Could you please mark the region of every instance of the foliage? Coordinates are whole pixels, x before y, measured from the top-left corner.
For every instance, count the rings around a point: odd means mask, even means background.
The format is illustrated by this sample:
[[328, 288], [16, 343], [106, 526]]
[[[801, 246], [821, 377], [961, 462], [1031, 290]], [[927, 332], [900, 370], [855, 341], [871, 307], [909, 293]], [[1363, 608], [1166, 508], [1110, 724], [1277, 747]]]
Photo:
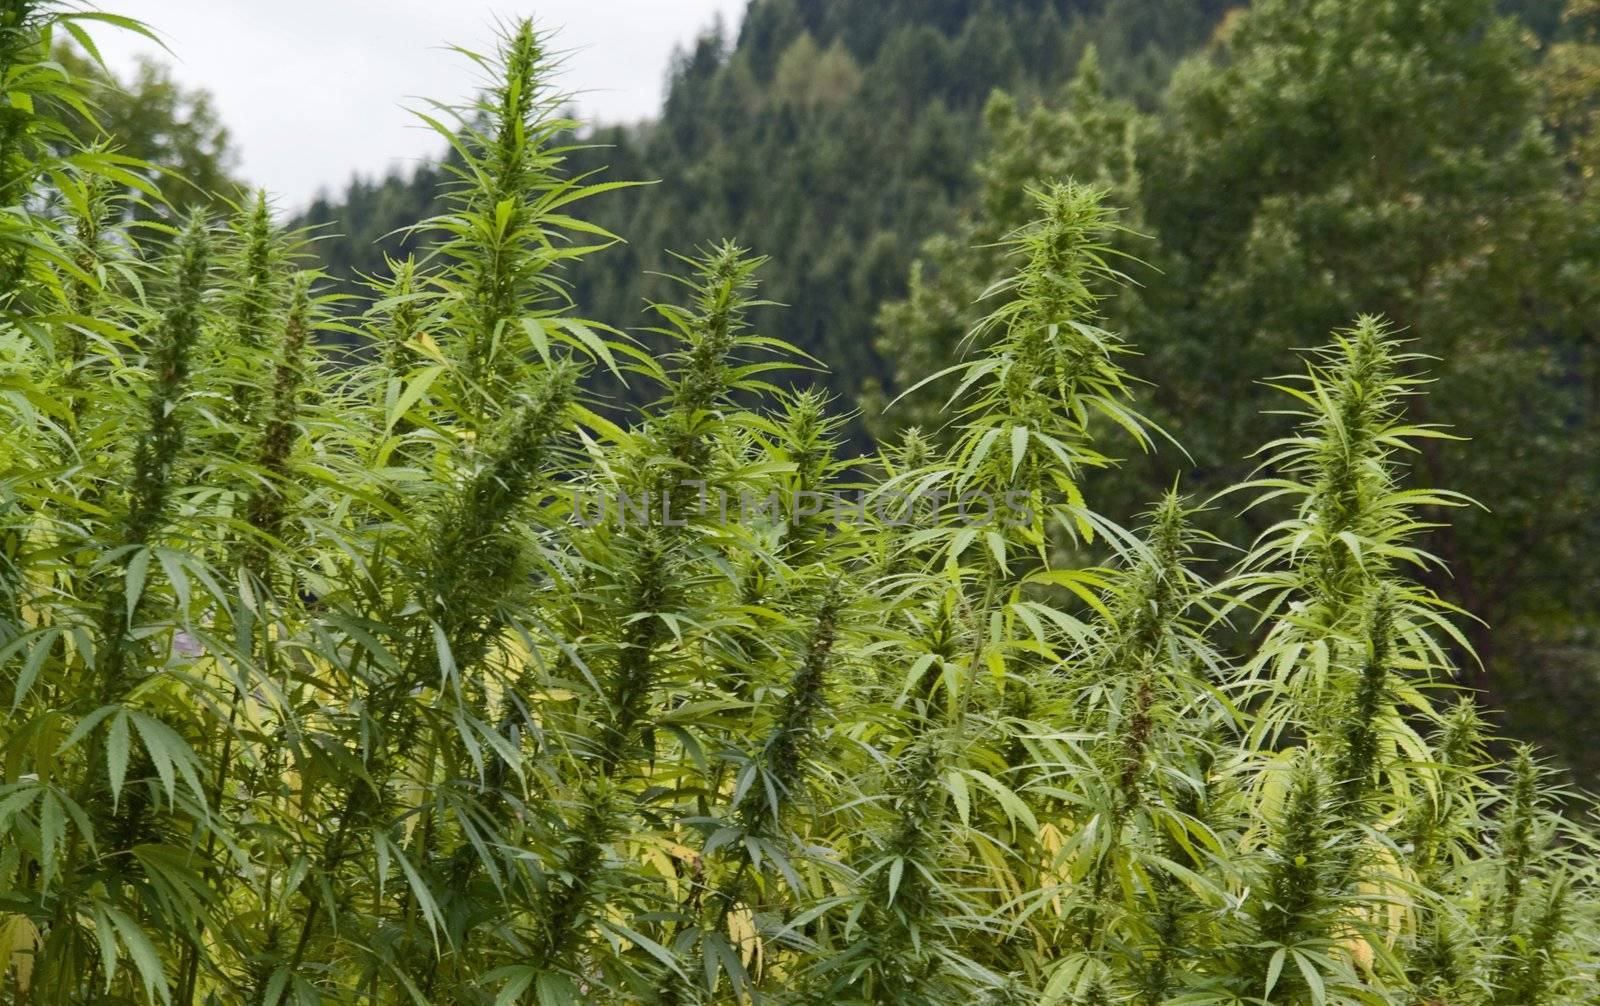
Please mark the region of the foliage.
[[[764, 1], [751, 5], [735, 39], [717, 30], [681, 58], [658, 122], [597, 131], [573, 164], [665, 181], [598, 205], [595, 220], [630, 239], [572, 273], [576, 297], [594, 317], [624, 328], [637, 322], [640, 303], [667, 295], [655, 275], [671, 271], [660, 250], [736, 233], [786, 260], [767, 293], [790, 306], [769, 329], [835, 368], [818, 379], [863, 413], [845, 429], [852, 449], [912, 425], [931, 432], [943, 419], [931, 390], [881, 410], [924, 375], [960, 358], [962, 339], [984, 311], [977, 296], [1004, 271], [995, 243], [1029, 218], [1024, 187], [1066, 174], [1108, 185], [1131, 233], [1115, 244], [1128, 274], [1149, 287], [1110, 306], [1115, 323], [1135, 333], [1161, 379], [1144, 404], [1163, 423], [1183, 417], [1184, 441], [1208, 492], [1244, 476], [1236, 446], [1266, 437], [1265, 397], [1247, 385], [1308, 332], [1333, 327], [1353, 308], [1384, 312], [1443, 360], [1435, 415], [1484, 446], [1427, 445], [1432, 480], [1473, 490], [1484, 505], [1434, 535], [1480, 622], [1466, 626], [1483, 664], [1474, 681], [1518, 737], [1579, 737], [1600, 699], [1600, 654], [1594, 635], [1593, 493], [1596, 245], [1593, 4], [1544, 0], [1226, 4], [1125, 0], [1107, 3]], [[348, 236], [318, 243], [323, 263], [337, 276], [381, 272], [383, 258], [422, 248], [428, 235], [400, 229], [433, 213], [440, 167], [426, 164], [413, 177], [354, 182], [340, 199], [317, 203], [306, 219]], [[1169, 482], [1175, 469], [1167, 454], [1136, 462], [1102, 489], [1111, 509], [1128, 510]], [[1559, 756], [1584, 781], [1597, 777], [1600, 761], [1582, 742], [1562, 742]], [[1217, 533], [1242, 534], [1215, 511], [1201, 520]], [[1170, 88], [1175, 62], [1193, 56]]]
[[125, 155], [154, 166], [158, 170], [146, 173], [163, 178], [167, 201], [138, 207], [140, 214], [178, 216], [195, 206], [206, 205], [218, 211], [242, 189], [237, 173], [238, 156], [208, 92], [180, 86], [167, 66], [151, 57], [140, 57], [127, 80], [120, 80], [79, 46], [60, 46], [56, 49], [55, 58], [75, 77], [93, 82], [86, 96], [97, 110], [94, 118], [68, 117], [68, 123], [79, 143], [88, 146], [104, 139]]
[[[1214, 579], [1203, 572], [1222, 544], [1195, 528], [1198, 505], [1173, 488], [1129, 531], [1093, 504], [1104, 427], [1147, 445], [1160, 433], [1135, 409], [1131, 346], [1107, 325], [1118, 224], [1099, 187], [1064, 181], [1034, 187], [968, 359], [937, 375], [956, 425], [948, 447], [915, 435], [852, 468], [834, 459], [842, 429], [824, 397], [777, 384], [806, 358], [764, 332], [766, 261], [727, 241], [679, 259], [674, 298], [651, 305], [662, 353], [576, 315], [559, 269], [616, 239], [575, 212], [617, 186], [573, 173], [542, 37], [524, 22], [503, 37], [486, 94], [429, 120], [458, 146], [433, 255], [393, 263], [365, 311], [347, 314], [260, 196], [223, 227], [198, 211], [168, 240], [142, 250], [102, 200], [20, 220], [7, 250], [26, 256], [4, 333], [0, 657], [8, 707], [0, 740], [0, 988], [17, 1003], [1004, 1003], [1567, 1004], [1594, 998], [1597, 837], [1529, 751], [1494, 760], [1473, 705], [1449, 699], [1463, 615], [1416, 578], [1436, 562], [1421, 545], [1430, 512], [1465, 502], [1442, 490], [1407, 488], [1418, 446], [1445, 434], [1405, 417], [1422, 399], [1421, 361], [1383, 320], [1363, 317], [1275, 384], [1292, 420], [1240, 486], [1267, 529]], [[37, 4], [1, 37], [5, 73], [71, 90], [47, 57], [62, 10]], [[598, 412], [592, 379], [606, 371], [648, 403], [618, 422]], [[59, 173], [32, 176], [26, 204], [48, 200]], [[361, 345], [341, 367], [326, 359], [332, 334]]]
[[[1231, 18], [1210, 46], [1180, 68], [1159, 109], [1145, 114], [1110, 95], [1088, 72], [1049, 108], [996, 98], [980, 175], [991, 180], [970, 221], [926, 244], [904, 300], [886, 304], [878, 318], [880, 354], [904, 364], [889, 383], [890, 396], [961, 354], [961, 338], [983, 312], [976, 295], [1003, 267], [989, 244], [1027, 219], [1008, 191], [1064, 173], [1102, 180], [1137, 234], [1117, 243], [1126, 270], [1147, 287], [1117, 308], [1117, 322], [1136, 332], [1158, 382], [1143, 403], [1158, 421], [1180, 427], [1189, 459], [1173, 453], [1140, 461], [1104, 492], [1124, 505], [1154, 492], [1192, 459], [1202, 489], [1218, 490], [1246, 474], [1235, 446], [1270, 436], [1272, 389], [1248, 383], [1312, 331], [1335, 326], [1353, 305], [1382, 312], [1436, 358], [1437, 392], [1417, 407], [1473, 442], [1428, 441], [1419, 448], [1432, 481], [1470, 490], [1485, 508], [1464, 511], [1429, 534], [1429, 546], [1449, 562], [1450, 588], [1483, 620], [1463, 626], [1483, 664], [1472, 680], [1492, 705], [1505, 704], [1522, 737], [1578, 737], [1600, 694], [1591, 659], [1592, 592], [1572, 586], [1595, 582], [1592, 458], [1600, 435], [1593, 334], [1595, 277], [1592, 117], [1597, 84], [1582, 4], [1572, 4], [1566, 33], [1541, 51], [1483, 0], [1440, 0], [1423, 4], [1360, 0], [1348, 3], [1261, 2]], [[870, 424], [882, 432], [900, 424], [939, 425], [938, 402], [922, 394]], [[1213, 512], [1205, 526], [1231, 537], [1260, 523]], [[1598, 765], [1579, 742], [1561, 754], [1585, 779]], [[888, 397], [868, 388], [867, 410]], [[1426, 581], [1443, 590], [1446, 577], [1437, 570]]]
[[[876, 320], [878, 353], [891, 366], [888, 387], [902, 390], [963, 354], [967, 333], [984, 311], [983, 293], [1008, 271], [1003, 239], [1029, 221], [1034, 209], [1025, 195], [1030, 187], [1052, 178], [1071, 177], [1103, 187], [1108, 203], [1122, 209], [1123, 230], [1114, 245], [1130, 269], [1131, 256], [1149, 251], [1140, 235], [1138, 150], [1142, 137], [1151, 127], [1150, 119], [1131, 103], [1107, 95], [1097, 50], [1089, 49], [1056, 106], [1021, 107], [1013, 97], [998, 91], [985, 107], [984, 124], [989, 150], [974, 168], [980, 183], [975, 212], [963, 219], [954, 231], [929, 238], [911, 269], [906, 299], [883, 304]], [[870, 378], [862, 392], [863, 417], [875, 437], [892, 438], [895, 429], [915, 425], [931, 431], [941, 427], [942, 400], [932, 392], [899, 396], [890, 410], [881, 384]], [[1128, 307], [1118, 304], [1118, 314], [1126, 318]]]
[[[653, 275], [670, 271], [659, 249], [735, 232], [765, 249], [783, 249], [787, 267], [766, 289], [789, 307], [770, 330], [836, 368], [818, 379], [862, 411], [845, 433], [853, 449], [913, 425], [931, 433], [944, 420], [932, 389], [881, 409], [926, 374], [961, 358], [962, 340], [984, 310], [977, 296], [1004, 272], [997, 242], [1029, 218], [1024, 187], [1067, 175], [1106, 184], [1131, 233], [1114, 242], [1128, 273], [1147, 288], [1108, 307], [1117, 325], [1135, 333], [1161, 379], [1143, 403], [1162, 423], [1181, 421], [1202, 492], [1243, 477], [1236, 446], [1268, 436], [1265, 395], [1247, 384], [1309, 332], [1335, 326], [1352, 307], [1385, 312], [1443, 360], [1433, 414], [1483, 446], [1426, 445], [1432, 480], [1473, 490], [1483, 504], [1432, 536], [1480, 621], [1465, 626], [1482, 662], [1473, 680], [1517, 737], [1557, 737], [1560, 759], [1585, 781], [1600, 771], [1594, 752], [1576, 740], [1600, 699], [1600, 653], [1594, 635], [1593, 491], [1596, 282], [1594, 10], [1588, 2], [1305, 3], [1215, 4], [799, 3], [766, 0], [751, 6], [735, 40], [717, 31], [681, 59], [659, 122], [594, 132], [599, 149], [574, 153], [574, 164], [665, 180], [598, 206], [595, 219], [631, 239], [571, 273], [577, 298], [593, 316], [622, 327], [636, 323], [639, 302], [666, 294]], [[331, 273], [380, 272], [383, 256], [421, 248], [426, 234], [395, 229], [431, 214], [440, 168], [424, 165], [413, 178], [352, 183], [341, 205], [320, 202], [307, 218], [351, 235], [318, 244]], [[1109, 508], [1125, 512], [1171, 481], [1179, 456], [1137, 460], [1102, 488]], [[1249, 532], [1212, 511], [1201, 522], [1228, 537]], [[1194, 54], [1176, 82], [1165, 86], [1177, 58]]]

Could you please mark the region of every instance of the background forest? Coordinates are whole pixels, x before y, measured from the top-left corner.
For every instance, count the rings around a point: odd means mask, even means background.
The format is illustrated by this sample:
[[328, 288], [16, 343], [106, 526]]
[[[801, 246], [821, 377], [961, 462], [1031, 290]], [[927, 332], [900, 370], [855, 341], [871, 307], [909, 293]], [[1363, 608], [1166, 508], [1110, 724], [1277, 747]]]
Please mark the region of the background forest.
[[227, 137], [203, 99], [147, 66], [129, 90], [110, 87], [92, 36], [142, 24], [69, 2], [0, 0], [0, 663], [0, 996], [21, 1006], [1022, 1006], [1591, 1006], [1600, 999], [1600, 851], [1593, 800], [1492, 720], [1509, 700], [1515, 728], [1561, 744], [1581, 774], [1590, 653], [1595, 428], [1596, 4], [1497, 12], [1484, 0], [1265, 0], [1252, 7], [754, 2], [735, 43], [714, 34], [683, 60], [660, 122], [594, 137], [564, 114], [548, 37], [529, 20], [504, 24], [478, 94], [432, 105], [445, 162], [313, 211], [378, 226], [355, 196], [416, 197], [390, 238], [336, 238], [328, 219], [282, 220], [266, 191], [231, 192]]

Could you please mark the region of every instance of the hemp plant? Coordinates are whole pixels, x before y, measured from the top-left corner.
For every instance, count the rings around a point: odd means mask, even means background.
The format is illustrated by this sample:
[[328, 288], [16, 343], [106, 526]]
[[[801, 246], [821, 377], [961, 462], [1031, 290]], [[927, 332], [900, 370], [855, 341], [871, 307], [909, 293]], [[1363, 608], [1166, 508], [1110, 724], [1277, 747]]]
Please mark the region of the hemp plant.
[[[1122, 449], [1165, 450], [1168, 437], [1137, 412], [1138, 332], [1111, 332], [1106, 301], [1123, 282], [1119, 220], [1100, 190], [1064, 179], [1025, 193], [1038, 218], [1006, 238], [1009, 272], [990, 290], [962, 363], [928, 380], [949, 387], [948, 425], [849, 457], [839, 404], [801, 386], [818, 362], [772, 338], [760, 280], [788, 264], [720, 239], [689, 253], [638, 333], [583, 321], [571, 275], [618, 238], [575, 214], [625, 181], [572, 175], [550, 38], [525, 22], [506, 26], [476, 98], [424, 116], [457, 150], [441, 215], [416, 225], [417, 253], [368, 278], [365, 298], [334, 294], [262, 193], [231, 214], [130, 231], [132, 204], [161, 198], [144, 169], [99, 142], [74, 149], [60, 115], [94, 115], [85, 87], [47, 59], [53, 36], [133, 23], [37, 0], [0, 9], [0, 414], [0, 998], [25, 1005], [358, 1006], [1184, 1004], [1565, 1006], [1592, 1001], [1600, 956], [1597, 839], [1586, 799], [1559, 786], [1531, 749], [1502, 755], [1473, 700], [1454, 691], [1468, 613], [1455, 608], [1420, 534], [1467, 497], [1411, 484], [1417, 444], [1449, 432], [1407, 420], [1430, 365], [1377, 317], [1361, 316], [1282, 379], [1286, 433], [1260, 450], [1257, 474], [1218, 499], [1190, 499], [1179, 482], [1141, 513], [1104, 513], [1094, 483]], [[1224, 543], [1197, 530], [1198, 514], [1242, 495], [1266, 522], [1256, 542]]]

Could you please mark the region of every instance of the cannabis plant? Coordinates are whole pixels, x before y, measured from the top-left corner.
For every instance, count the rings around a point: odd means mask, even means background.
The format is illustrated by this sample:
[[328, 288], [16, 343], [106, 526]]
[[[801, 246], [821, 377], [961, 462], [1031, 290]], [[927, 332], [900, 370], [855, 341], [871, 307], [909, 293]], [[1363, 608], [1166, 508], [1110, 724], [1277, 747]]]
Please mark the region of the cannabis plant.
[[[1379, 318], [1362, 316], [1281, 380], [1286, 424], [1253, 478], [1213, 501], [1173, 489], [1134, 515], [1097, 509], [1095, 472], [1117, 465], [1105, 437], [1153, 451], [1169, 439], [1131, 406], [1138, 360], [1131, 337], [1110, 330], [1118, 224], [1100, 189], [1067, 180], [1027, 192], [1037, 218], [1001, 244], [1009, 272], [987, 293], [966, 361], [927, 382], [948, 396], [947, 427], [847, 458], [838, 406], [802, 385], [816, 362], [766, 334], [762, 279], [783, 267], [727, 239], [683, 253], [669, 296], [630, 334], [585, 321], [568, 291], [587, 254], [620, 239], [573, 214], [617, 185], [566, 171], [575, 129], [551, 83], [550, 39], [525, 22], [508, 26], [495, 55], [464, 54], [489, 76], [480, 97], [424, 115], [457, 149], [443, 215], [417, 224], [418, 253], [369, 278], [366, 299], [334, 296], [263, 193], [240, 198], [231, 216], [133, 232], [131, 204], [160, 197], [105, 143], [74, 150], [64, 115], [93, 121], [84, 86], [48, 59], [54, 33], [121, 19], [20, 0], [1, 5], [0, 403], [8, 429], [0, 453], [0, 988], [9, 1002], [252, 1006], [668, 1004], [1575, 1004], [1595, 1001], [1598, 847], [1582, 798], [1558, 786], [1532, 750], [1501, 759], [1472, 700], [1452, 692], [1468, 614], [1420, 583], [1441, 567], [1418, 536], [1465, 496], [1410, 484], [1417, 442], [1449, 433], [1407, 420], [1429, 365]], [[1197, 514], [1240, 497], [1266, 517], [1260, 539], [1232, 547], [1195, 529]]]

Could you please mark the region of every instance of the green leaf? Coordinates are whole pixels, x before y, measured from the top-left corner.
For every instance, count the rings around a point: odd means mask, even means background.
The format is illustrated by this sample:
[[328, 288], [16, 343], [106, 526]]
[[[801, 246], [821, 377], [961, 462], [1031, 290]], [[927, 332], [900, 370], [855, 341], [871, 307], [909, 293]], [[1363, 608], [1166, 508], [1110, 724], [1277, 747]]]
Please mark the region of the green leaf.
[[125, 601], [127, 623], [132, 624], [135, 610], [143, 596], [151, 557], [151, 550], [147, 547], [140, 547], [134, 552], [125, 569]]
[[406, 383], [404, 389], [391, 406], [387, 412], [384, 431], [386, 435], [392, 432], [397, 424], [423, 397], [437, 378], [447, 369], [441, 365], [433, 365], [424, 368], [411, 377]]
[[538, 976], [536, 987], [538, 1006], [584, 1006], [584, 1002], [572, 980], [562, 974], [545, 973]]
[[40, 846], [40, 863], [44, 886], [47, 887], [56, 875], [55, 867], [58, 849], [65, 838], [65, 811], [60, 799], [53, 793], [47, 790], [42, 793], [39, 810]]
[[130, 750], [129, 717], [125, 710], [119, 710], [113, 718], [108, 732], [106, 753], [108, 775], [113, 797], [113, 808], [118, 806], [129, 760]]
[[887, 900], [889, 905], [893, 905], [899, 887], [902, 880], [905, 868], [905, 860], [901, 857], [896, 857], [891, 862], [889, 868]]
[[1262, 996], [1263, 1000], [1269, 1001], [1281, 975], [1286, 959], [1287, 952], [1285, 948], [1279, 947], [1273, 954], [1269, 964]]
[[17, 648], [26, 645], [27, 655], [18, 670], [13, 696], [12, 711], [18, 711], [24, 699], [31, 690], [45, 662], [52, 654], [56, 644], [63, 634], [62, 630], [55, 628], [46, 628], [25, 636], [6, 648], [4, 655], [0, 655], [0, 662], [4, 662]]
[[169, 800], [176, 799], [176, 780], [180, 775], [197, 799], [205, 801], [205, 792], [198, 774], [198, 760], [192, 748], [170, 726], [141, 711], [131, 711], [129, 715], [160, 778]]
[[107, 906], [104, 912], [116, 928], [117, 934], [132, 960], [143, 984], [145, 998], [158, 998], [165, 1003], [170, 1003], [170, 988], [165, 978], [165, 972], [158, 952], [142, 927], [120, 911]]
[[1304, 977], [1311, 992], [1313, 1003], [1317, 1006], [1322, 1006], [1326, 1001], [1326, 988], [1322, 977], [1312, 961], [1298, 950], [1291, 952], [1297, 966]]
[[532, 984], [538, 975], [537, 970], [530, 966], [522, 965], [500, 968], [484, 976], [486, 982], [493, 984], [501, 981], [505, 981], [494, 1001], [494, 1006], [511, 1006], [521, 1000], [525, 992]]

